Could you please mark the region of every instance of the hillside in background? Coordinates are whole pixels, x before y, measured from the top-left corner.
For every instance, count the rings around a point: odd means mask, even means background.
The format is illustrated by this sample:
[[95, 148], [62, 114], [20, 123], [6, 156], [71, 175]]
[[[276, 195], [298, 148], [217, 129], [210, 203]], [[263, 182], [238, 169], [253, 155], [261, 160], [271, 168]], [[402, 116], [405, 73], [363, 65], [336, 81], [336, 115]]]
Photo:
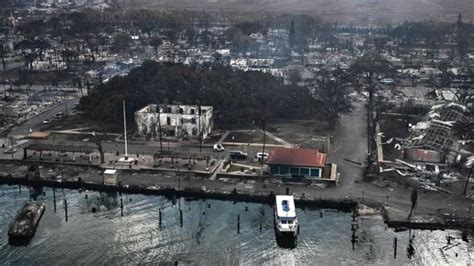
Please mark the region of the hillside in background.
[[425, 20], [429, 19], [453, 21], [462, 12], [467, 21], [474, 21], [474, 5], [472, 0], [356, 0], [246, 0], [131, 0], [125, 0], [132, 7], [177, 8], [184, 8], [210, 10], [218, 10], [236, 12], [291, 12], [289, 13], [300, 12], [316, 15], [327, 21], [334, 21], [360, 23], [397, 22], [401, 22], [407, 20]]

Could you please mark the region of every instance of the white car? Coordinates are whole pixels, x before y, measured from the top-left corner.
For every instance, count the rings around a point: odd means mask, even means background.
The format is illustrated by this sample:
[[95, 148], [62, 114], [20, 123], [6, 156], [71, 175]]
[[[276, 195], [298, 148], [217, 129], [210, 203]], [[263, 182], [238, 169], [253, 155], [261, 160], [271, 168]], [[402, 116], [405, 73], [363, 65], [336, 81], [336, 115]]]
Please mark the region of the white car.
[[394, 83], [394, 80], [391, 78], [384, 78], [380, 80], [381, 83], [385, 85], [389, 85]]
[[44, 121], [43, 119], [43, 124], [50, 124], [52, 121], [52, 119], [45, 119]]
[[263, 159], [265, 162], [268, 158], [269, 154], [267, 153], [258, 152], [255, 157], [255, 158], [257, 161], [261, 161]]
[[18, 150], [15, 148], [9, 147], [11, 148], [6, 148], [4, 151], [5, 154], [12, 154], [16, 152]]
[[224, 151], [226, 149], [220, 144], [214, 144], [213, 147], [214, 150], [220, 152]]

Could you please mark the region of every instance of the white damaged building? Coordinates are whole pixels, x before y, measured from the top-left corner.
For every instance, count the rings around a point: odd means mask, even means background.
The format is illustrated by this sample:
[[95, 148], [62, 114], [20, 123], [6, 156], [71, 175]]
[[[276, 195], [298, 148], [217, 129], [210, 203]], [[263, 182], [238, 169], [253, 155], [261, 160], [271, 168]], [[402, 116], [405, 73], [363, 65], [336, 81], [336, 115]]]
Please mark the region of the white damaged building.
[[155, 137], [159, 136], [160, 127], [162, 131], [162, 137], [173, 137], [187, 139], [199, 139], [200, 134], [204, 140], [212, 132], [213, 124], [213, 106], [183, 105], [163, 105], [151, 104], [135, 112], [135, 119], [138, 135], [142, 136], [155, 138]]

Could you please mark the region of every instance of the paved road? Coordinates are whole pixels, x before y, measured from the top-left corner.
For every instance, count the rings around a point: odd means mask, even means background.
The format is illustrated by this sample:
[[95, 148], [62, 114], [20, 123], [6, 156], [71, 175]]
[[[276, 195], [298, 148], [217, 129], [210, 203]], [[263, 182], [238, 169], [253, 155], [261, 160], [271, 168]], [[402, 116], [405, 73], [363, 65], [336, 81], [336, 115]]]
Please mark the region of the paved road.
[[[141, 154], [145, 154], [152, 155], [160, 150], [159, 143], [151, 145], [135, 144], [128, 144], [128, 154], [133, 155], [138, 153]], [[120, 153], [124, 153], [124, 143], [103, 143], [103, 147], [106, 152], [110, 152], [112, 153], [118, 150]], [[199, 147], [185, 147], [181, 146], [178, 149], [174, 143], [169, 146], [169, 150], [174, 151], [194, 153], [199, 153]], [[213, 149], [209, 147], [203, 146], [201, 151], [204, 153], [215, 153], [217, 157], [218, 153], [213, 151]], [[163, 144], [163, 151], [167, 151], [168, 147], [166, 141]]]
[[[8, 84], [5, 86], [7, 90], [18, 91], [32, 91], [41, 92], [45, 90], [46, 89], [48, 89], [52, 91], [73, 92], [77, 92], [78, 88], [77, 87], [63, 86], [54, 87], [54, 88], [50, 86], [38, 85], [26, 85], [12, 86]], [[87, 90], [83, 90], [84, 92]]]
[[[25, 61], [21, 60], [14, 60], [10, 61], [7, 61], [7, 70], [11, 70], [19, 68], [25, 66]], [[0, 71], [3, 71], [4, 69], [2, 64], [0, 64]]]
[[[335, 136], [333, 138], [331, 151], [328, 157], [329, 162], [338, 164], [338, 170], [341, 174], [341, 179], [340, 188], [346, 189], [350, 189], [353, 187], [355, 180], [361, 180], [363, 172], [363, 166], [367, 153], [367, 144], [366, 123], [367, 111], [363, 102], [355, 102], [353, 112], [342, 116], [336, 130]], [[360, 165], [352, 162], [359, 162], [362, 165]], [[346, 160], [354, 161], [350, 162]]]
[[[29, 130], [31, 129], [34, 131], [40, 130], [44, 126], [43, 121], [52, 117], [58, 112], [62, 112], [65, 113], [65, 104], [60, 104], [26, 121], [22, 124], [13, 128], [12, 135], [19, 136], [23, 136], [29, 134]], [[67, 101], [68, 113], [73, 106], [79, 102], [79, 97], [72, 99]]]

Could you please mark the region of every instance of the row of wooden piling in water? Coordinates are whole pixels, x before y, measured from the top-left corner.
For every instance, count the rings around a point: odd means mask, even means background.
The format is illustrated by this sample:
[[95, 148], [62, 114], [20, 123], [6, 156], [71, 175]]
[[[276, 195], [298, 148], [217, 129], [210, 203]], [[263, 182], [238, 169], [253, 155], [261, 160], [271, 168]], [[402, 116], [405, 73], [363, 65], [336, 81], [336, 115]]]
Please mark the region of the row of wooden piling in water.
[[[65, 220], [67, 223], [69, 219], [68, 212], [68, 202], [66, 198], [64, 198], [63, 201]], [[57, 187], [52, 187], [53, 197], [53, 205], [54, 211], [56, 214], [57, 210], [56, 189]], [[241, 215], [237, 213], [237, 223], [236, 221], [237, 229], [237, 234], [240, 234], [241, 230]], [[120, 216], [123, 217], [124, 215], [124, 204], [123, 199], [121, 196], [122, 193], [118, 193], [120, 194]], [[183, 211], [181, 207], [179, 207], [179, 223], [182, 228], [184, 224], [183, 219]], [[159, 208], [159, 216], [158, 223], [159, 227], [162, 227], [163, 216], [162, 209], [163, 208]], [[263, 230], [263, 224], [259, 222], [259, 231], [262, 232]], [[324, 211], [320, 210], [320, 217], [323, 217], [323, 212]], [[211, 203], [207, 203], [207, 208], [211, 208]], [[245, 212], [249, 211], [248, 206], [245, 206]], [[19, 183], [18, 187], [21, 194], [21, 186]], [[174, 203], [176, 200], [176, 195], [172, 199]], [[88, 194], [85, 194], [85, 198], [88, 199]], [[95, 213], [95, 208], [92, 208], [92, 212]], [[289, 193], [289, 189], [285, 192]], [[263, 211], [263, 217], [265, 214]], [[44, 193], [43, 191], [43, 195], [45, 195]], [[131, 202], [131, 197], [130, 200]]]
[[[68, 222], [69, 218], [68, 213], [68, 202], [66, 198], [64, 198], [63, 201], [64, 210], [65, 222]], [[57, 211], [56, 188], [57, 187], [53, 187], [52, 189], [53, 197], [53, 208], [55, 214]], [[183, 219], [183, 211], [181, 207], [179, 207], [179, 219], [180, 227], [183, 227], [184, 224]], [[124, 215], [124, 206], [123, 199], [124, 198], [120, 197], [120, 216], [123, 217]], [[159, 208], [159, 216], [158, 223], [159, 227], [162, 227], [163, 216], [162, 212], [162, 208]], [[238, 214], [237, 217], [237, 234], [240, 234], [240, 214]], [[259, 226], [259, 230], [261, 233], [263, 227], [261, 222]], [[19, 193], [21, 193], [21, 186], [20, 184], [18, 185]], [[207, 203], [207, 208], [211, 208], [211, 203]], [[246, 205], [245, 210], [245, 212], [249, 210], [247, 206]], [[85, 198], [87, 199], [89, 194], [85, 194]], [[2, 188], [2, 195], [4, 195], [3, 186]], [[92, 212], [95, 212], [95, 208], [92, 208]], [[172, 200], [174, 201], [177, 199], [175, 198]], [[44, 191], [42, 195], [45, 195]]]
[[[273, 204], [275, 195], [271, 192], [266, 195], [251, 195], [234, 191], [230, 193], [214, 192], [192, 189], [177, 189], [168, 187], [159, 189], [142, 186], [104, 186], [103, 184], [89, 183], [82, 182], [81, 180], [73, 181], [58, 182], [53, 180], [31, 180], [24, 178], [0, 177], [0, 184], [14, 184], [30, 186], [42, 186], [56, 188], [83, 189], [107, 192], [111, 192], [152, 195], [159, 195], [171, 198], [178, 198], [183, 197], [193, 199], [209, 199], [230, 201], [237, 202], [247, 202]], [[473, 220], [467, 221], [466, 220], [442, 222], [418, 222], [390, 220], [382, 207], [382, 216], [385, 222], [389, 227], [396, 228], [405, 228], [429, 230], [447, 229], [464, 230], [474, 231], [474, 225]], [[300, 208], [311, 207], [331, 209], [335, 209], [349, 212], [357, 208], [358, 203], [352, 200], [314, 199], [295, 199], [295, 201]], [[290, 194], [290, 188], [286, 188], [286, 194]]]
[[[357, 208], [353, 208], [351, 212], [351, 218], [352, 216], [351, 225], [351, 229], [352, 233], [351, 240], [353, 250], [355, 250], [355, 245], [358, 241], [357, 231], [359, 228], [359, 224]], [[393, 256], [395, 260], [397, 258], [398, 244], [398, 238], [394, 236], [393, 243]], [[67, 223], [69, 219], [68, 212], [68, 202], [66, 198], [64, 198], [63, 201], [65, 220]], [[52, 187], [53, 197], [53, 204], [54, 212], [57, 213], [56, 192], [56, 187]], [[237, 234], [240, 234], [241, 230], [241, 214], [237, 214], [237, 218], [236, 227]], [[181, 228], [184, 226], [183, 211], [179, 204], [179, 225]], [[120, 216], [123, 217], [124, 215], [124, 201], [120, 192]], [[159, 208], [159, 217], [158, 224], [161, 229], [163, 222], [163, 215], [162, 208]], [[259, 231], [262, 233], [263, 227], [261, 222], [259, 225]], [[19, 193], [21, 193], [22, 185], [18, 184]], [[320, 217], [323, 217], [323, 209], [320, 209]], [[211, 208], [211, 204], [207, 202], [207, 208]], [[176, 201], [176, 195], [175, 193], [173, 201]], [[246, 206], [244, 211], [248, 211], [248, 207]], [[2, 195], [4, 195], [3, 186], [2, 188]], [[86, 194], [84, 198], [88, 198], [88, 194]], [[203, 214], [207, 214], [204, 211]], [[174, 263], [177, 265], [177, 262]]]

